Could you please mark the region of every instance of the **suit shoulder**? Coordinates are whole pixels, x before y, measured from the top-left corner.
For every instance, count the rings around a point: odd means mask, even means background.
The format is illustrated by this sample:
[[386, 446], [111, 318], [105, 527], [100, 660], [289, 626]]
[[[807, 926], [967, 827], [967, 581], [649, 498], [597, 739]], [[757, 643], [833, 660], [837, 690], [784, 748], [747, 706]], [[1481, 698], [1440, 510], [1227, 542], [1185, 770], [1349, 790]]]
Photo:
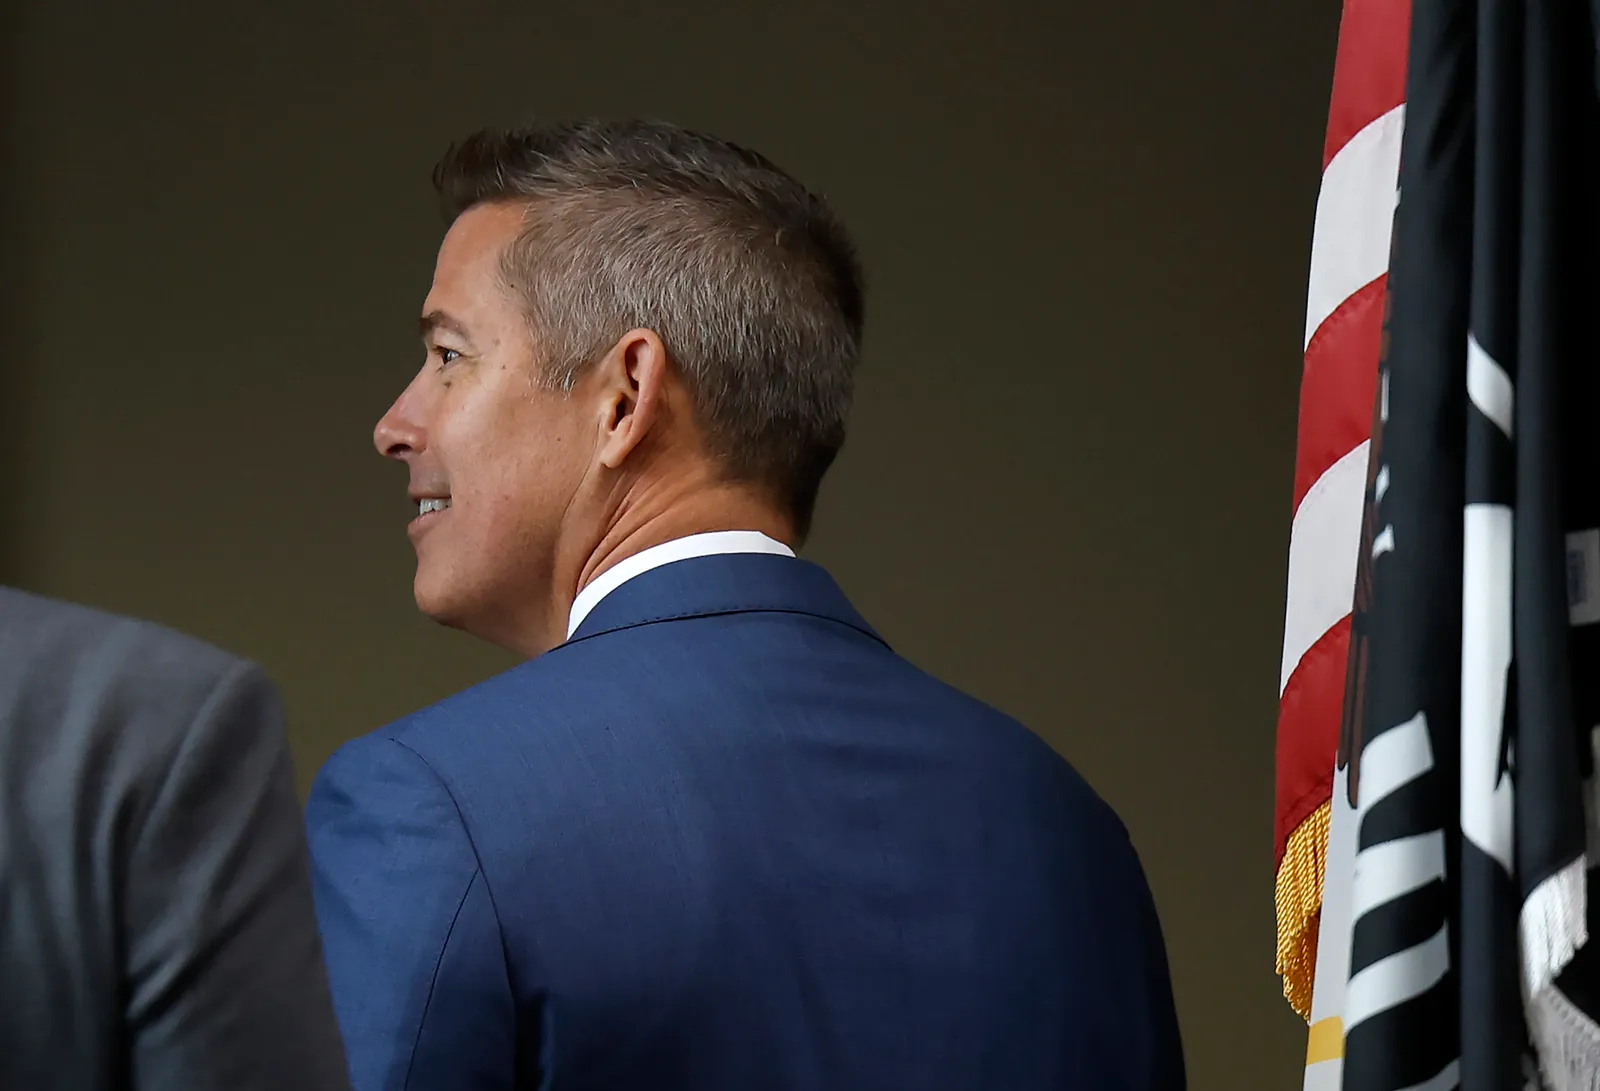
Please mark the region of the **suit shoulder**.
[[[194, 638], [148, 622], [9, 591], [0, 591], [0, 799], [19, 809], [21, 837], [54, 843], [61, 859], [75, 859], [85, 838], [115, 827], [132, 839], [166, 797], [191, 802], [210, 793], [229, 794], [226, 775], [288, 756], [276, 691], [264, 675], [245, 661]], [[19, 834], [0, 829], [0, 855], [6, 840]]]
[[517, 719], [525, 716], [531, 707], [548, 711], [551, 703], [584, 686], [583, 671], [571, 671], [572, 659], [563, 660], [568, 669], [553, 669], [548, 654], [520, 664], [397, 719], [354, 741], [362, 743], [361, 750], [384, 738], [424, 754], [435, 745], [458, 738], [465, 725], [479, 726], [503, 717]]
[[154, 622], [8, 589], [0, 589], [0, 642], [12, 662], [32, 660], [34, 665], [62, 664], [71, 669], [96, 669], [122, 672], [149, 679], [153, 686], [195, 677], [209, 684], [246, 666], [245, 660], [198, 638]]
[[[619, 663], [650, 663], [663, 647], [658, 629], [641, 638], [641, 629], [559, 646], [392, 722], [365, 738], [384, 737], [403, 744], [425, 757], [458, 750], [468, 727], [476, 737], [491, 734], [498, 723], [515, 730], [533, 718], [582, 730], [595, 725], [598, 710], [638, 709], [661, 705], [663, 693], [646, 694], [635, 687], [619, 684]], [[672, 655], [684, 655], [682, 644], [673, 644]]]
[[20, 721], [49, 723], [75, 709], [93, 707], [105, 718], [168, 724], [177, 729], [186, 728], [222, 684], [231, 678], [248, 678], [252, 684], [270, 691], [270, 685], [249, 662], [199, 639], [159, 624], [9, 589], [0, 589], [0, 716], [9, 710]]
[[1128, 832], [1120, 816], [1079, 771], [1071, 760], [1017, 718], [908, 664], [908, 668], [917, 672], [953, 716], [973, 724], [989, 758], [1008, 770], [1016, 783], [1040, 786], [1063, 801], [1076, 821], [1090, 823], [1089, 831], [1118, 842], [1130, 841]]

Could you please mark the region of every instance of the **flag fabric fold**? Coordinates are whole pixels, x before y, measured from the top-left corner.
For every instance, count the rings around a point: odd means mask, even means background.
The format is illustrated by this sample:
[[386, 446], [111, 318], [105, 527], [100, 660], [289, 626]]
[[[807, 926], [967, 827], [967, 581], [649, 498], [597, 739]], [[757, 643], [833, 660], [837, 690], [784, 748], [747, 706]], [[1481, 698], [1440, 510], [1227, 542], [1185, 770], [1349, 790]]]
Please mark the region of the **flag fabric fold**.
[[[1600, 712], [1600, 347], [1594, 331], [1600, 288], [1600, 98], [1597, 94], [1595, 13], [1576, 0], [1412, 0], [1395, 216], [1360, 529], [1354, 537], [1343, 712], [1332, 772], [1306, 1085], [1362, 1091], [1421, 1089], [1600, 1091], [1600, 954], [1588, 939], [1597, 906], [1590, 867], [1597, 826], [1593, 776]], [[1343, 64], [1353, 11], [1347, 4], [1339, 54]]]
[[1275, 827], [1277, 965], [1287, 1000], [1303, 1016], [1319, 1022], [1313, 999], [1330, 829], [1341, 820], [1334, 767], [1346, 686], [1350, 622], [1361, 523], [1404, 112], [1403, 100], [1410, 0], [1344, 0], [1312, 247], [1299, 422], [1279, 711]]

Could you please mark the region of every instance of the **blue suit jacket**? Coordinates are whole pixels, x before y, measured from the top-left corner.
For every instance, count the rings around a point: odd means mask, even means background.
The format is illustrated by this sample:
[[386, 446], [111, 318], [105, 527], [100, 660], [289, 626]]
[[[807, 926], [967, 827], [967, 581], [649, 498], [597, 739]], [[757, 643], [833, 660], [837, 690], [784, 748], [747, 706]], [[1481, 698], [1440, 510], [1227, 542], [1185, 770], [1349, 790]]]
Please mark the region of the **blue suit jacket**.
[[976, 1091], [981, 1088], [1176, 1091], [1185, 1078], [1161, 932], [1140, 864], [1117, 817], [1055, 752], [1016, 722], [925, 675], [889, 650], [819, 567], [786, 556], [724, 555], [676, 562], [636, 577], [602, 600], [566, 645], [340, 749], [319, 774], [308, 809], [316, 898], [336, 1006], [357, 1091], [515, 1088], [732, 1091]]

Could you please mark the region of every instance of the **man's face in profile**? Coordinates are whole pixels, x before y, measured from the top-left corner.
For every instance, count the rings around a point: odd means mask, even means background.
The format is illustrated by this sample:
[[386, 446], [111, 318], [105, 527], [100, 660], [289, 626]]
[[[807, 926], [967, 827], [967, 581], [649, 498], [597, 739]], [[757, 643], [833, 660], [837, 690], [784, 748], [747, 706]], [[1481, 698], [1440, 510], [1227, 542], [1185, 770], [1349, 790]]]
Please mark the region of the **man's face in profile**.
[[500, 266], [503, 250], [523, 230], [522, 206], [499, 204], [474, 207], [457, 218], [441, 245], [421, 321], [426, 357], [422, 368], [378, 424], [374, 437], [379, 452], [408, 465], [414, 517], [407, 530], [418, 555], [414, 591], [419, 608], [436, 620], [501, 644], [513, 643], [519, 615], [548, 608], [559, 524], [588, 467], [594, 438], [579, 401], [538, 383], [538, 353], [523, 306], [504, 283]]

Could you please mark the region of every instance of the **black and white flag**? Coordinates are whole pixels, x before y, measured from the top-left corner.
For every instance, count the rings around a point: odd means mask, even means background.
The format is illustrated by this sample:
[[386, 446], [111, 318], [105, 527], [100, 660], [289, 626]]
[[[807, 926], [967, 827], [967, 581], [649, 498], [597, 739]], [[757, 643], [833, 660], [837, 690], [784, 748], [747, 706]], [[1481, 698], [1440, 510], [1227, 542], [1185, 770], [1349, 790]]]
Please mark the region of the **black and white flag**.
[[1405, 128], [1371, 469], [1352, 660], [1355, 701], [1347, 711], [1357, 818], [1350, 975], [1345, 996], [1343, 1086], [1350, 1091], [1421, 1089], [1600, 1091], [1600, 951], [1588, 941], [1600, 900], [1589, 866], [1595, 849], [1594, 742], [1600, 729], [1600, 336], [1600, 99], [1597, 95], [1595, 13], [1581, 0], [1413, 0]]

